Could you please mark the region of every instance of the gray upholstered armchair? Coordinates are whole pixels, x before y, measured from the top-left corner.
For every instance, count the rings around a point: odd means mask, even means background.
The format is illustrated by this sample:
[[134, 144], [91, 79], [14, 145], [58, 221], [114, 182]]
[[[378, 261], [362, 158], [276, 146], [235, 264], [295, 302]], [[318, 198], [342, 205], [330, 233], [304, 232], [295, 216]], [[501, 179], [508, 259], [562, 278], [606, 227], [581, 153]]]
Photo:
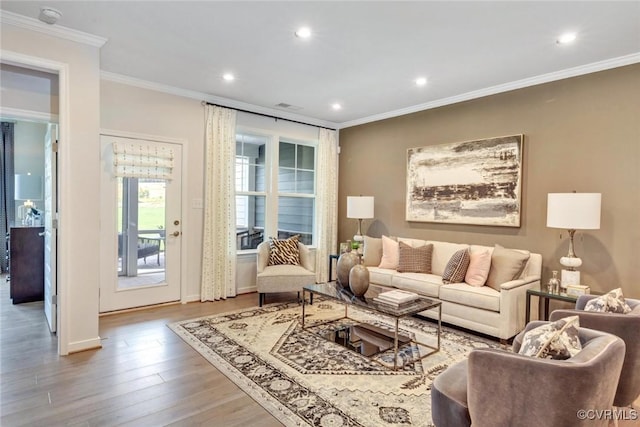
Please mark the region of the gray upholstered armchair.
[[[583, 349], [575, 356], [567, 360], [555, 360], [535, 358], [518, 354], [524, 332], [545, 323], [538, 321], [529, 323], [523, 332], [514, 339], [513, 352], [494, 349], [476, 349], [471, 352], [468, 359], [447, 369], [434, 380], [431, 392], [433, 422], [438, 427], [494, 427], [585, 426], [584, 421], [578, 418], [577, 413], [579, 409], [611, 409], [626, 346], [620, 338], [603, 332], [580, 328], [579, 334]], [[608, 420], [589, 421], [589, 427], [607, 426]]]
[[269, 265], [270, 249], [269, 242], [261, 242], [257, 248], [257, 275], [256, 280], [257, 290], [259, 294], [259, 306], [263, 305], [266, 293], [295, 292], [300, 293], [304, 285], [314, 284], [316, 282], [315, 265], [315, 258], [310, 252], [309, 248], [302, 243], [298, 242], [300, 258], [300, 265]]
[[585, 306], [589, 300], [598, 297], [594, 295], [583, 295], [577, 300], [575, 309], [553, 310], [549, 320], [554, 321], [564, 317], [578, 315], [580, 326], [610, 333], [619, 337], [626, 343], [626, 352], [620, 379], [613, 405], [619, 407], [631, 406], [640, 395], [640, 300], [626, 299], [627, 304], [634, 310], [627, 314], [605, 313], [584, 311]]

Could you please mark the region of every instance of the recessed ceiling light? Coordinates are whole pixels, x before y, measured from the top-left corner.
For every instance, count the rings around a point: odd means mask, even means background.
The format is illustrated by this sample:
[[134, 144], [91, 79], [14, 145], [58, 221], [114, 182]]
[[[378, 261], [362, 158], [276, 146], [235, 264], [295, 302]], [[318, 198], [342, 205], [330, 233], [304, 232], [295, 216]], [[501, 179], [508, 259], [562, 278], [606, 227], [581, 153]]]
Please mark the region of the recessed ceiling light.
[[332, 104], [331, 108], [334, 110], [341, 110], [342, 108], [341, 104], [337, 103], [333, 103], [335, 104]]
[[562, 34], [557, 40], [557, 44], [567, 44], [571, 43], [576, 40], [577, 36], [576, 33], [572, 32]]
[[229, 73], [226, 73], [222, 76], [225, 81], [233, 81], [235, 78], [233, 74]]
[[305, 39], [310, 37], [311, 35], [311, 29], [308, 27], [301, 27], [294, 33], [296, 37]]
[[420, 78], [416, 78], [415, 83], [418, 86], [422, 86], [426, 85], [427, 81], [428, 80], [424, 77], [418, 77]]

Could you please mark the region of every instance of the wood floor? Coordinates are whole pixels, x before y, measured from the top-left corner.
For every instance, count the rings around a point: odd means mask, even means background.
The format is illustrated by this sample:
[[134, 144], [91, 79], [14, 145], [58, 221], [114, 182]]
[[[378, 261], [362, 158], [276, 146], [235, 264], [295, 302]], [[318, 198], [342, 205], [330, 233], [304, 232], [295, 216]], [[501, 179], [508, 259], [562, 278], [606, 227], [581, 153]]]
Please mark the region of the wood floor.
[[44, 316], [42, 303], [11, 304], [5, 279], [1, 276], [0, 291], [0, 425], [4, 427], [15, 426], [111, 426], [115, 425], [148, 426], [170, 425], [175, 426], [282, 426], [278, 421], [166, 327], [167, 323], [257, 305], [257, 294], [244, 295], [222, 302], [176, 305], [102, 317], [100, 321], [100, 335], [103, 340], [103, 349], [58, 357], [55, 336], [50, 335]]
[[[249, 294], [218, 302], [167, 306], [102, 317], [100, 321], [100, 335], [103, 340], [103, 349], [58, 357], [56, 338], [50, 334], [44, 317], [42, 302], [11, 305], [7, 283], [0, 275], [0, 423], [1, 427], [26, 426], [112, 426], [116, 425], [141, 426], [246, 426], [257, 427], [282, 426], [279, 422], [171, 331], [165, 324], [176, 321], [253, 306], [257, 305], [257, 295]], [[620, 421], [619, 427], [639, 426], [640, 422]], [[271, 295], [268, 302], [275, 301]]]

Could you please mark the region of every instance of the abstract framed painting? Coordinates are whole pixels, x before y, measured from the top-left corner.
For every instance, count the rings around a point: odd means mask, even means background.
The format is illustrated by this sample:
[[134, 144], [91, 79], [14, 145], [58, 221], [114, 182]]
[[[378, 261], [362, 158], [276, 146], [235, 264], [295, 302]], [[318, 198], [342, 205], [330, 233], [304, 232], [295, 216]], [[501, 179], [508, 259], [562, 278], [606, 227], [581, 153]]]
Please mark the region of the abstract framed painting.
[[410, 221], [515, 227], [520, 227], [522, 187], [523, 134], [462, 142], [443, 144], [407, 149], [406, 221]]

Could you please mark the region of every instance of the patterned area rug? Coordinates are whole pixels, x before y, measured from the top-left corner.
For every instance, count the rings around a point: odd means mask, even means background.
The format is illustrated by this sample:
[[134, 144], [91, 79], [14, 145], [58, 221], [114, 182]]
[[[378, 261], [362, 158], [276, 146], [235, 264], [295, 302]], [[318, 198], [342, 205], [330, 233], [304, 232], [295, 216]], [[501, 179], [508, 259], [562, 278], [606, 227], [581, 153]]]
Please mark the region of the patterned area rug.
[[[399, 353], [398, 361], [403, 367], [393, 372], [393, 349], [368, 358], [321, 337], [320, 333], [334, 332], [346, 325], [355, 324], [354, 320], [340, 318], [344, 316], [344, 305], [331, 300], [321, 300], [306, 308], [305, 331], [301, 327], [301, 306], [295, 303], [272, 305], [174, 323], [168, 326], [262, 406], [287, 426], [311, 425], [316, 426], [431, 426], [430, 389], [433, 379], [444, 369], [462, 359], [474, 348], [499, 347], [499, 343], [443, 327], [440, 351], [419, 360], [417, 356], [431, 352], [429, 348], [414, 344], [406, 344]], [[436, 324], [422, 319], [409, 317], [400, 321], [401, 333], [421, 342], [435, 347], [437, 343]], [[391, 331], [393, 319], [349, 306], [349, 317]]]

